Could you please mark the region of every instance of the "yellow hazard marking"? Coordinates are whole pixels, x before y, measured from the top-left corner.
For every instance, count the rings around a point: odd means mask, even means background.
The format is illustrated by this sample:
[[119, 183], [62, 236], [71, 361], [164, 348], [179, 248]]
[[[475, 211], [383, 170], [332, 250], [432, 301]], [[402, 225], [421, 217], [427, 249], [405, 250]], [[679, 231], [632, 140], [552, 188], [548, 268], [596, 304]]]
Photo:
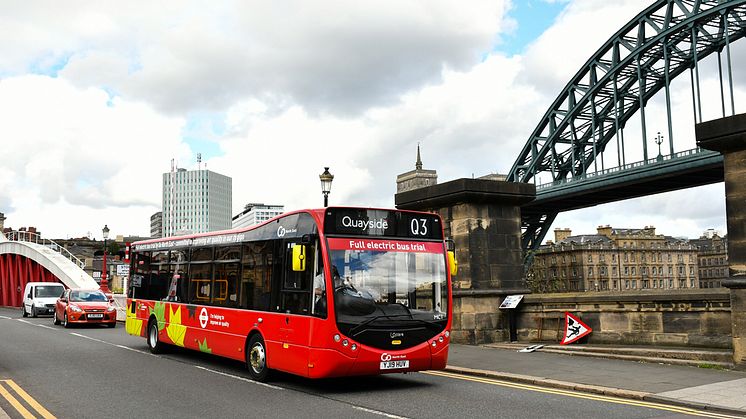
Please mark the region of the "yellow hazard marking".
[[720, 418], [740, 418], [736, 416], [712, 412], [707, 412], [694, 409], [638, 400], [625, 399], [597, 394], [584, 393], [571, 390], [555, 389], [547, 388], [529, 384], [524, 384], [504, 381], [496, 379], [464, 375], [442, 371], [426, 371], [425, 374], [469, 381], [531, 391], [544, 393], [561, 395], [569, 397], [600, 401], [611, 403], [628, 405], [668, 411], [703, 417]]
[[15, 397], [4, 387], [7, 386], [15, 392], [19, 396], [33, 409], [42, 417], [46, 419], [55, 419], [55, 416], [53, 415], [25, 391], [12, 380], [8, 379], [0, 380], [0, 393], [11, 405], [14, 408], [25, 418], [30, 419], [34, 419], [38, 417], [33, 414]]

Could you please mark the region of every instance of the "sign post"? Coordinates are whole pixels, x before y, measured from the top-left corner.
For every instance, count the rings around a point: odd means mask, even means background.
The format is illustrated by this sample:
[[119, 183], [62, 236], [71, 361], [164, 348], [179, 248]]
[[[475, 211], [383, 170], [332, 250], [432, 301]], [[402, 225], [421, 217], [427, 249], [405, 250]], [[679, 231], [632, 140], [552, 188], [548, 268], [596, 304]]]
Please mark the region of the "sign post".
[[508, 316], [509, 328], [509, 338], [510, 342], [517, 342], [517, 330], [516, 317], [514, 312], [517, 307], [522, 300], [524, 296], [522, 295], [507, 295], [498, 308], [502, 310], [506, 310]]

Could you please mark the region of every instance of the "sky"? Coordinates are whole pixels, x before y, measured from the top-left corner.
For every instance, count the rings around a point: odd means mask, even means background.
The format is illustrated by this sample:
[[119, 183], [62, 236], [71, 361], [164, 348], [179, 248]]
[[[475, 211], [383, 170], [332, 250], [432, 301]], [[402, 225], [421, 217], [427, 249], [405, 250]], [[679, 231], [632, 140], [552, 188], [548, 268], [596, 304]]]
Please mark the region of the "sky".
[[[347, 2], [330, 0], [261, 2], [240, 0], [217, 2], [185, 1], [150, 2], [81, 1], [36, 3], [3, 1], [0, 37], [0, 207], [8, 227], [36, 226], [47, 238], [100, 237], [105, 223], [114, 235], [149, 236], [149, 217], [161, 207], [161, 180], [174, 158], [181, 168], [196, 169], [196, 154], [201, 152], [204, 166], [233, 178], [233, 214], [251, 201], [285, 205], [286, 210], [320, 207], [323, 201], [318, 176], [326, 166], [335, 175], [329, 204], [393, 207], [396, 175], [413, 169], [419, 143], [425, 168], [438, 170], [439, 182], [494, 173], [507, 173], [536, 124], [570, 78], [609, 37], [650, 3], [637, 0], [418, 1], [390, 0]], [[708, 228], [726, 232], [723, 183], [560, 214], [552, 228], [571, 228], [574, 233], [593, 233], [598, 225], [632, 228], [653, 225], [664, 235], [697, 237]], [[674, 109], [692, 109], [686, 85], [674, 93]], [[694, 138], [691, 120], [677, 119], [675, 131]], [[703, 72], [703, 91], [715, 91], [716, 72]], [[745, 55], [743, 48], [734, 50], [734, 62]], [[737, 80], [737, 93], [746, 80]]]

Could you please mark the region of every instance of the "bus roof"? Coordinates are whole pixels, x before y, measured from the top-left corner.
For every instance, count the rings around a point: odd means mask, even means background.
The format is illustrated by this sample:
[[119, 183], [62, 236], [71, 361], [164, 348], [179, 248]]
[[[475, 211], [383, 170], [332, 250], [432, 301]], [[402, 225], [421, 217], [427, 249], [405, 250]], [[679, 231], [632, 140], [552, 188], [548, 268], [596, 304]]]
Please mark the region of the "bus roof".
[[362, 210], [385, 211], [400, 213], [425, 214], [433, 214], [426, 212], [385, 208], [347, 206], [331, 207], [324, 208], [306, 209], [300, 209], [287, 212], [274, 217], [260, 224], [240, 228], [223, 230], [179, 236], [174, 236], [137, 241], [130, 244], [133, 246], [138, 246], [157, 243], [195, 239], [206, 237], [219, 236], [243, 233], [257, 229], [284, 218], [294, 215], [304, 213], [310, 214], [321, 227], [324, 222], [324, 214], [329, 210]]

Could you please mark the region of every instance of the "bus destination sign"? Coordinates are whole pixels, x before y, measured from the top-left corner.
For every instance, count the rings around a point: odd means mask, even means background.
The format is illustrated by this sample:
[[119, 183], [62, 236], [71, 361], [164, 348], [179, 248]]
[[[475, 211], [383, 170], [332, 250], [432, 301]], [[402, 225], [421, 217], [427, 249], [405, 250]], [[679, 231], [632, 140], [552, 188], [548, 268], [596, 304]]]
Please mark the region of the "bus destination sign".
[[434, 214], [429, 214], [367, 209], [343, 208], [327, 208], [325, 218], [325, 233], [330, 234], [365, 236], [400, 237], [414, 239], [443, 239], [440, 218]]

